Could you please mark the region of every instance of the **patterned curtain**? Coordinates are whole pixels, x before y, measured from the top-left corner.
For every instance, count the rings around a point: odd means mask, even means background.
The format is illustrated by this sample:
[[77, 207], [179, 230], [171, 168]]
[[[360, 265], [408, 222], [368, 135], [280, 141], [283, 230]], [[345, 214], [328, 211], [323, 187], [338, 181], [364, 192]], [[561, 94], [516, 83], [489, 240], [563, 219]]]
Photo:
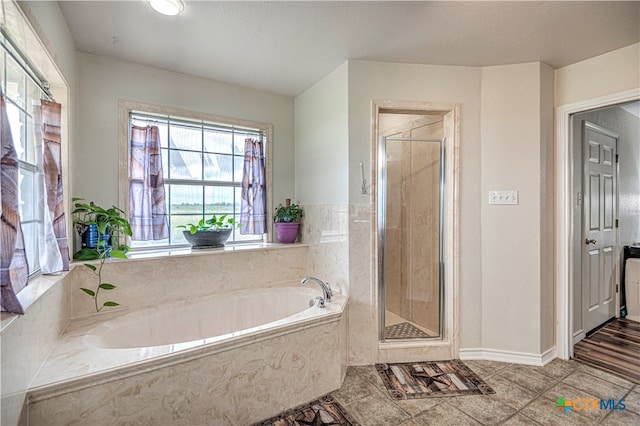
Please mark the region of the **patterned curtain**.
[[159, 133], [159, 126], [148, 126], [144, 127], [132, 126], [131, 131], [129, 184], [129, 220], [132, 230], [132, 239], [141, 241], [165, 239], [169, 237], [169, 231], [167, 221], [166, 206]]
[[45, 100], [41, 100], [39, 109], [34, 110], [36, 126], [36, 160], [38, 168], [38, 183], [45, 191], [40, 193], [39, 210], [41, 217], [39, 229], [39, 255], [42, 274], [46, 274], [69, 270], [69, 255], [64, 208], [61, 155], [61, 104]]
[[245, 143], [244, 165], [241, 198], [241, 213], [240, 222], [242, 226], [240, 230], [240, 234], [255, 234], [260, 235], [266, 233], [266, 216], [265, 167], [264, 146], [262, 141], [249, 138], [246, 138]]
[[24, 314], [24, 311], [16, 295], [21, 290], [28, 284], [28, 266], [25, 249], [24, 239], [20, 221], [18, 205], [18, 187], [19, 183], [18, 158], [13, 142], [6, 109], [4, 96], [0, 87], [0, 128], [1, 150], [0, 173], [0, 304], [2, 311]]

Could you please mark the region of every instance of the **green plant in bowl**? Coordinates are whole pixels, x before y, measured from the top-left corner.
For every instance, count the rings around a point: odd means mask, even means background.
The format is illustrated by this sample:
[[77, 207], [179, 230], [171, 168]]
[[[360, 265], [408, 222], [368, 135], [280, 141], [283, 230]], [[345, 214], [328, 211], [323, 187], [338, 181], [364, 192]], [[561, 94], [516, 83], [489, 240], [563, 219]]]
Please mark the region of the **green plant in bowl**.
[[179, 225], [177, 228], [183, 229], [183, 235], [193, 249], [201, 249], [223, 247], [230, 236], [235, 226], [238, 225], [233, 217], [227, 217], [227, 215], [217, 216], [213, 215], [207, 219], [203, 218], [196, 224]]
[[233, 229], [233, 227], [237, 225], [234, 218], [230, 217], [227, 217], [227, 215], [222, 215], [218, 217], [216, 215], [212, 215], [209, 219], [202, 218], [197, 224], [192, 224], [180, 225], [176, 227], [187, 230], [192, 234], [194, 234], [199, 231], [205, 231], [221, 229]]

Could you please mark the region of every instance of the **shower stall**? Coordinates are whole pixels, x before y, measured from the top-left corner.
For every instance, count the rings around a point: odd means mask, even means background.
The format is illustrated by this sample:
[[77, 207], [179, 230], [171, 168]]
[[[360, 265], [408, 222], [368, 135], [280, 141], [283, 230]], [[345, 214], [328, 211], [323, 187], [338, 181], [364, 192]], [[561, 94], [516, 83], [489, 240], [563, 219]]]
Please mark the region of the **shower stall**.
[[394, 114], [380, 114], [378, 149], [378, 249], [379, 341], [384, 342], [423, 339], [437, 340], [443, 338], [444, 282], [445, 267], [444, 258], [445, 154], [445, 141], [442, 127], [443, 117], [430, 115]]

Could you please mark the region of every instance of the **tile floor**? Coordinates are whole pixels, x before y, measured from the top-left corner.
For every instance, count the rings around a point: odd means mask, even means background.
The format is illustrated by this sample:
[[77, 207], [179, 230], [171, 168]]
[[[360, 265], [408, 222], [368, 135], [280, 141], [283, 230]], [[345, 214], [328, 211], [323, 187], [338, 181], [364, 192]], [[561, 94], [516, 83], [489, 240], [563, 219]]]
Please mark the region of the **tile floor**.
[[[471, 425], [585, 425], [595, 424], [616, 425], [640, 425], [640, 386], [628, 381], [574, 361], [565, 361], [556, 359], [544, 367], [527, 366], [489, 361], [464, 361], [468, 366], [496, 391], [495, 395], [437, 398], [396, 401], [390, 399], [374, 366], [363, 366], [349, 367], [345, 380], [341, 388], [331, 394], [347, 409], [352, 416], [364, 426]], [[571, 410], [566, 414], [555, 407], [559, 396], [571, 401], [580, 398], [625, 400], [626, 410]]]

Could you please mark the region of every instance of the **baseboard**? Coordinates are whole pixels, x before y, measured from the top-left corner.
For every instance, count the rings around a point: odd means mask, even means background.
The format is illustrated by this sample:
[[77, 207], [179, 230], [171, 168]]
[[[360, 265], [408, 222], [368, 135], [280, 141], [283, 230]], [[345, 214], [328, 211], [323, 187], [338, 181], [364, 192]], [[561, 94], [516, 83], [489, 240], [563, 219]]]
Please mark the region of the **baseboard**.
[[480, 348], [461, 348], [459, 351], [460, 360], [487, 360], [511, 363], [538, 366], [543, 366], [547, 364], [551, 361], [556, 358], [555, 346], [541, 354], [536, 354], [510, 351]]

